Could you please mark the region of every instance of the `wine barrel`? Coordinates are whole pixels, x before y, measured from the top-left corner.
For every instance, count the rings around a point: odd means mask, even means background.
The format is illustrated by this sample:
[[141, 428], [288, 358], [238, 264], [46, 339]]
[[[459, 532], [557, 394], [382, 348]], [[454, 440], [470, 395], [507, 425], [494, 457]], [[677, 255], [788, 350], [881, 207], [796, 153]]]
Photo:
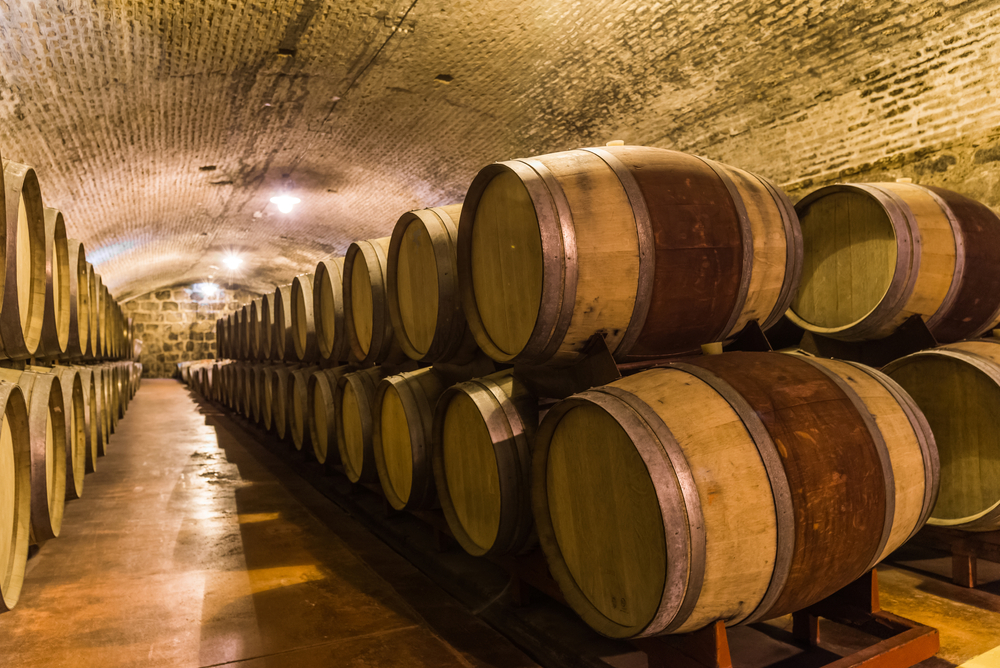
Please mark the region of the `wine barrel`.
[[[695, 358], [637, 374], [574, 396], [553, 406], [538, 429], [532, 465], [533, 505], [539, 539], [552, 572], [568, 602], [590, 626], [610, 637], [630, 637], [694, 631], [722, 619], [729, 626], [768, 619], [807, 607], [854, 581], [918, 530], [934, 504], [937, 480], [933, 436], [904, 393], [882, 374], [853, 365], [842, 367], [802, 356], [773, 353], [732, 353]], [[918, 488], [898, 497], [896, 477]]]
[[941, 462], [940, 496], [928, 522], [933, 525], [972, 531], [1000, 530], [1000, 466], [996, 454], [1000, 449], [1000, 435], [995, 426], [996, 415], [1000, 413], [1000, 342], [993, 338], [955, 343], [909, 355], [887, 365], [883, 370], [906, 390], [923, 412], [934, 434]]
[[261, 296], [259, 320], [260, 320], [259, 347], [259, 355], [261, 360], [271, 360], [274, 346], [273, 338], [274, 326], [274, 298], [273, 293], [266, 293]]
[[337, 362], [347, 362], [350, 351], [349, 340], [345, 329], [346, 325], [344, 313], [343, 280], [344, 258], [321, 261], [317, 266], [313, 279], [314, 315], [317, 344], [321, 358]]
[[0, 379], [0, 405], [4, 406], [0, 425], [0, 487], [4, 492], [0, 497], [0, 612], [10, 611], [16, 604], [22, 588], [28, 551], [31, 504], [31, 452], [27, 410], [24, 395], [16, 383]]
[[243, 377], [242, 393], [244, 398], [242, 414], [249, 419], [253, 416], [257, 393], [256, 376], [258, 365], [253, 363], [249, 363], [246, 368]]
[[298, 360], [304, 362], [315, 362], [319, 357], [319, 353], [316, 336], [314, 314], [313, 277], [305, 274], [296, 277], [293, 281], [291, 292], [291, 331], [295, 354]]
[[[105, 363], [105, 370], [108, 375], [107, 396], [109, 411], [109, 419], [110, 423], [109, 428], [110, 433], [115, 433], [121, 414], [120, 394], [115, 365], [111, 363]], [[201, 368], [205, 368], [202, 363]]]
[[237, 310], [238, 318], [238, 337], [239, 355], [238, 359], [245, 360], [250, 360], [249, 337], [248, 329], [249, 327], [249, 305], [245, 304]]
[[276, 287], [274, 294], [274, 307], [275, 311], [274, 320], [273, 344], [272, 359], [276, 361], [297, 362], [297, 359], [291, 326], [292, 319], [291, 308], [291, 285]]
[[796, 204], [801, 223], [804, 245], [804, 264], [801, 284], [787, 316], [800, 327], [824, 336], [852, 341], [886, 338], [911, 316], [919, 314], [938, 341], [947, 342], [979, 336], [1000, 322], [1000, 293], [992, 288], [1000, 283], [1000, 219], [987, 206], [947, 189], [904, 183], [860, 183], [829, 186], [815, 191]]
[[249, 365], [245, 362], [238, 362], [235, 366], [235, 372], [233, 378], [233, 410], [239, 414], [246, 415], [247, 401], [245, 378]]
[[262, 393], [261, 405], [260, 409], [261, 413], [261, 417], [260, 422], [266, 431], [271, 431], [274, 427], [274, 381], [276, 370], [282, 366], [280, 365], [269, 364], [264, 367], [263, 372], [262, 384], [259, 391]]
[[290, 437], [291, 431], [290, 424], [289, 387], [292, 381], [292, 375], [299, 367], [295, 365], [277, 367], [272, 382], [273, 412], [273, 424], [276, 435], [283, 440]]
[[330, 443], [336, 444], [336, 413], [334, 399], [336, 384], [343, 375], [354, 371], [354, 367], [347, 365], [333, 368], [317, 370], [309, 378], [307, 386], [307, 399], [310, 412], [308, 420], [313, 451], [318, 463], [330, 466], [339, 462], [339, 450], [335, 446], [331, 452]]
[[89, 275], [87, 268], [85, 248], [82, 243], [74, 239], [67, 239], [69, 290], [69, 328], [66, 352], [69, 357], [78, 358], [85, 355], [89, 346], [90, 304]]
[[446, 390], [437, 403], [434, 421], [432, 462], [439, 500], [452, 534], [465, 551], [475, 556], [513, 554], [533, 544], [534, 534], [530, 488], [531, 445], [539, 420], [538, 400], [514, 376], [511, 369], [461, 383]]
[[46, 277], [42, 327], [38, 355], [59, 356], [66, 352], [69, 344], [71, 307], [70, 302], [70, 268], [69, 251], [63, 214], [59, 210], [46, 207], [44, 213], [45, 272]]
[[88, 280], [88, 284], [90, 308], [90, 315], [88, 349], [85, 357], [92, 360], [99, 357], [100, 339], [101, 335], [100, 328], [100, 299], [97, 288], [97, 282], [100, 276], [94, 271], [92, 263], [87, 262]]
[[0, 338], [3, 344], [3, 356], [12, 359], [26, 359], [36, 354], [40, 342], [45, 304], [46, 271], [45, 246], [45, 217], [39, 185], [35, 171], [29, 166], [3, 160], [6, 209], [6, 272], [2, 305], [0, 312]]
[[343, 270], [344, 274], [343, 294], [347, 335], [353, 358], [361, 365], [368, 366], [386, 361], [393, 352], [393, 332], [389, 316], [385, 288], [387, 261], [386, 255], [390, 241], [389, 237], [352, 243], [345, 257]]
[[378, 477], [387, 500], [394, 509], [427, 509], [437, 501], [431, 462], [431, 436], [435, 403], [452, 382], [432, 367], [385, 377], [377, 386], [373, 402], [373, 421], [372, 446]]
[[100, 444], [103, 435], [100, 426], [100, 413], [96, 374], [91, 366], [75, 366], [71, 367], [79, 373], [83, 391], [85, 423], [87, 434], [86, 465], [86, 473], [95, 472], [99, 453], [104, 448]]
[[293, 371], [288, 378], [286, 394], [286, 409], [288, 424], [288, 430], [295, 449], [300, 451], [309, 443], [310, 429], [308, 425], [308, 421], [311, 412], [308, 397], [308, 386], [309, 378], [319, 368], [314, 366], [304, 366]]
[[26, 401], [31, 457], [30, 471], [31, 487], [30, 535], [31, 542], [37, 544], [58, 536], [61, 530], [66, 494], [66, 427], [64, 417], [64, 403], [59, 379], [56, 375], [38, 367], [29, 367], [26, 371], [0, 368], [0, 380], [15, 383], [20, 387]]
[[110, 434], [109, 382], [104, 367], [98, 364], [92, 367], [94, 373], [95, 387], [97, 394], [98, 402], [97, 402], [99, 425], [101, 435], [98, 441], [98, 456], [105, 456], [108, 450]]
[[465, 314], [479, 347], [496, 361], [534, 364], [574, 362], [594, 334], [602, 333], [616, 359], [643, 358], [699, 349], [699, 344], [730, 339], [753, 319], [765, 328], [776, 322], [788, 308], [801, 270], [802, 245], [794, 210], [784, 194], [767, 180], [733, 167], [666, 149], [624, 146], [575, 150], [491, 165], [481, 170], [470, 187], [462, 209], [458, 235], [459, 287]]
[[337, 443], [341, 461], [345, 473], [352, 483], [374, 483], [378, 477], [372, 444], [373, 429], [373, 405], [375, 393], [383, 372], [379, 367], [375, 367], [346, 374], [338, 379], [334, 395]]
[[101, 300], [102, 312], [100, 326], [102, 331], [101, 338], [101, 357], [104, 361], [109, 358], [111, 354], [111, 338], [113, 330], [111, 318], [111, 294], [101, 278], [99, 280], [99, 288], [102, 293]]
[[260, 304], [260, 298], [251, 301], [248, 307], [248, 323], [247, 327], [248, 345], [248, 351], [249, 359], [256, 360], [260, 360], [260, 350], [259, 346], [260, 330], [260, 322], [259, 318]]
[[58, 366], [52, 370], [59, 379], [64, 401], [63, 413], [66, 430], [66, 499], [82, 498], [84, 479], [87, 467], [87, 456], [89, 445], [86, 421], [84, 393], [81, 375], [74, 367]]
[[466, 322], [459, 293], [456, 249], [461, 203], [444, 207], [412, 211], [405, 214], [396, 223], [388, 249], [386, 290], [390, 319], [397, 342], [408, 357], [429, 362], [465, 361], [472, 358], [478, 349]]

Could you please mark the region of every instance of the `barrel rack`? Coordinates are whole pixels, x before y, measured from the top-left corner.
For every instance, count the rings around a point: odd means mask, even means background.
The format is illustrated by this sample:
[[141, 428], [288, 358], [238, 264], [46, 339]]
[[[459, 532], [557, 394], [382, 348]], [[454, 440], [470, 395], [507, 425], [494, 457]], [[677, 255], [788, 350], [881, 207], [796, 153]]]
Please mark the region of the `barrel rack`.
[[978, 587], [977, 561], [981, 559], [995, 563], [1000, 563], [1000, 531], [972, 532], [942, 527], [927, 525], [914, 537], [912, 542], [923, 547], [949, 552], [952, 558], [952, 580], [954, 584], [968, 588]]

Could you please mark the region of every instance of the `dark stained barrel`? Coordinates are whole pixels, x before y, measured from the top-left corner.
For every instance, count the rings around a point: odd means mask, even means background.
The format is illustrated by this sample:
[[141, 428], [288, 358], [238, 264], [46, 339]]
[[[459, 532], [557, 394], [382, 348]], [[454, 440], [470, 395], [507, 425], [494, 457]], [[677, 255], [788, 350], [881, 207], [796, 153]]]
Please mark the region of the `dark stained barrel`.
[[[931, 432], [908, 396], [882, 374], [856, 366], [831, 366], [803, 356], [774, 353], [731, 353], [694, 358], [637, 374], [565, 399], [548, 412], [538, 430], [533, 461], [533, 505], [539, 539], [553, 575], [569, 603], [594, 629], [614, 638], [690, 632], [720, 620], [732, 625], [774, 618], [811, 605], [859, 578], [921, 527], [933, 506], [937, 490], [937, 465]], [[916, 493], [897, 495], [896, 471], [917, 486]]]
[[768, 180], [733, 167], [674, 151], [646, 147], [620, 146], [576, 150], [493, 164], [481, 170], [470, 187], [463, 205], [458, 234], [458, 273], [464, 311], [480, 349], [497, 361], [534, 364], [575, 362], [592, 336], [600, 333], [617, 359], [646, 358], [698, 349], [701, 344], [729, 339], [755, 319], [764, 329], [784, 315], [798, 282], [803, 249], [794, 210], [784, 194]]

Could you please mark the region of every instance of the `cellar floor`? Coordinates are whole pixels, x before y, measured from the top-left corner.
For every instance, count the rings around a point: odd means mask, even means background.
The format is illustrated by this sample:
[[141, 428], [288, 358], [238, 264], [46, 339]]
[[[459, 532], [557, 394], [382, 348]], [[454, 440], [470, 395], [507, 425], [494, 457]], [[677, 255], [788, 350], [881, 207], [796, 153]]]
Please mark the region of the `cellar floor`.
[[[537, 665], [486, 622], [495, 625], [547, 665], [646, 667], [646, 657], [627, 644], [598, 638], [561, 605], [536, 594], [527, 608], [515, 609], [504, 570], [454, 549], [438, 554], [426, 524], [403, 513], [386, 519], [379, 496], [360, 489], [349, 495], [346, 479], [329, 475], [239, 418], [229, 417], [173, 380], [145, 380], [94, 474], [87, 475], [84, 498], [68, 503], [62, 537], [43, 545], [30, 560], [22, 599], [13, 612], [0, 615], [0, 666], [168, 666], [270, 668], [325, 666], [489, 666], [512, 668]], [[1000, 668], [1000, 566], [980, 561], [981, 588], [967, 591], [950, 583], [950, 558], [907, 546], [879, 569], [882, 608], [939, 628], [943, 650], [924, 667]], [[806, 653], [789, 643], [790, 617], [729, 630], [735, 666], [818, 667], [871, 642], [848, 630], [824, 626], [824, 648]]]
[[197, 405], [183, 385], [174, 380], [145, 380], [94, 473], [86, 477], [83, 498], [67, 504], [62, 536], [42, 546], [30, 560], [21, 600], [13, 611], [0, 616], [0, 665], [7, 667], [237, 666], [241, 668], [331, 666], [533, 666], [531, 660], [430, 582], [403, 559], [294, 476], [281, 479], [267, 453], [252, 454], [238, 439], [241, 432], [219, 427], [215, 410]]

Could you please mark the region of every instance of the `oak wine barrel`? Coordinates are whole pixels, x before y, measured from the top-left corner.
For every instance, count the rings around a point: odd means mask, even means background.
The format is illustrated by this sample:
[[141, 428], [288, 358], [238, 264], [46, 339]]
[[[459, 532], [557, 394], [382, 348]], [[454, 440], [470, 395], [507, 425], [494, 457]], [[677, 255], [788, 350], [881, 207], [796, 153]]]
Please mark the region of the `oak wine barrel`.
[[346, 323], [344, 312], [343, 281], [344, 257], [318, 262], [313, 279], [314, 314], [317, 345], [322, 359], [338, 362], [346, 362], [350, 355], [349, 339], [345, 329]]
[[63, 214], [59, 210], [46, 207], [44, 213], [45, 274], [46, 278], [42, 328], [38, 355], [58, 356], [66, 352], [69, 344], [71, 307], [70, 300], [70, 269], [69, 250]]
[[942, 188], [904, 183], [861, 183], [833, 185], [814, 191], [797, 204], [804, 242], [804, 262], [801, 284], [787, 316], [800, 327], [831, 338], [858, 341], [888, 337], [910, 316], [920, 315], [937, 341], [948, 342], [975, 337], [994, 327], [1000, 319], [1000, 293], [993, 288], [1000, 283], [1000, 218], [986, 206], [962, 195]]
[[3, 160], [6, 209], [6, 272], [2, 305], [0, 309], [0, 338], [3, 344], [3, 356], [12, 359], [26, 359], [36, 354], [40, 342], [45, 304], [46, 276], [45, 241], [45, 215], [38, 181], [34, 170], [28, 166]]
[[298, 365], [280, 366], [276, 369], [272, 379], [273, 425], [276, 435], [283, 440], [291, 436], [290, 422], [289, 389], [292, 378], [292, 373], [298, 369]]
[[513, 374], [513, 370], [505, 370], [488, 376], [460, 383], [446, 390], [437, 403], [433, 429], [434, 449], [432, 459], [439, 500], [452, 534], [462, 547], [473, 556], [514, 554], [533, 544], [534, 536], [530, 483], [531, 448], [539, 417], [538, 400]]
[[390, 358], [394, 344], [392, 327], [389, 316], [386, 289], [387, 254], [390, 237], [353, 242], [345, 255], [343, 271], [344, 275], [343, 294], [347, 335], [353, 359], [363, 366], [379, 364]]
[[274, 381], [276, 372], [283, 365], [277, 365], [271, 364], [264, 367], [263, 372], [262, 384], [259, 390], [262, 392], [261, 411], [261, 417], [260, 421], [266, 431], [271, 431], [274, 427]]
[[31, 489], [30, 538], [33, 543], [38, 544], [58, 536], [61, 529], [66, 497], [66, 427], [64, 417], [64, 404], [60, 382], [56, 375], [38, 367], [31, 367], [25, 371], [0, 368], [0, 380], [18, 384], [26, 400], [31, 457], [30, 471]]
[[100, 325], [100, 297], [97, 290], [98, 285], [99, 275], [94, 271], [92, 263], [87, 262], [90, 315], [88, 347], [87, 354], [84, 356], [88, 359], [95, 359], [99, 357], [100, 341], [101, 336]]
[[274, 340], [273, 342], [274, 330], [274, 297], [273, 293], [266, 293], [261, 296], [259, 320], [260, 320], [259, 347], [259, 357], [263, 360], [271, 360], [273, 356]]
[[313, 452], [318, 462], [328, 466], [339, 462], [339, 451], [336, 445], [336, 413], [334, 399], [335, 389], [340, 377], [355, 370], [351, 365], [344, 365], [336, 368], [316, 370], [309, 378], [307, 388], [307, 400], [310, 413], [308, 421]]
[[372, 447], [380, 484], [389, 503], [395, 510], [431, 508], [437, 500], [431, 463], [431, 440], [435, 403], [452, 382], [432, 367], [385, 377], [377, 386], [373, 401]]
[[295, 355], [298, 360], [304, 362], [313, 362], [318, 360], [319, 352], [316, 335], [314, 313], [313, 276], [304, 273], [293, 280], [291, 292], [291, 329]]
[[374, 428], [373, 419], [373, 404], [377, 386], [383, 376], [379, 366], [346, 374], [337, 380], [334, 397], [337, 443], [344, 472], [352, 483], [374, 483], [378, 478], [372, 442]]
[[248, 308], [248, 324], [247, 328], [248, 338], [248, 351], [249, 359], [256, 360], [260, 359], [260, 317], [261, 300], [258, 298], [251, 301]]
[[286, 409], [288, 424], [288, 430], [295, 449], [301, 451], [309, 442], [310, 431], [308, 421], [311, 413], [308, 394], [308, 386], [309, 378], [319, 368], [314, 366], [306, 366], [295, 370], [288, 376], [286, 395]]
[[387, 258], [387, 274], [386, 289], [390, 319], [397, 342], [408, 357], [429, 362], [468, 361], [479, 351], [464, 316], [458, 284], [457, 253], [458, 227], [462, 204], [448, 206], [407, 212], [397, 222], [390, 240]]
[[291, 306], [292, 302], [291, 293], [291, 285], [276, 287], [274, 294], [274, 306], [275, 312], [274, 319], [273, 344], [274, 348], [271, 359], [276, 361], [297, 362], [297, 359], [291, 326], [292, 319]]
[[[630, 637], [689, 632], [723, 619], [728, 626], [784, 616], [821, 600], [860, 577], [922, 527], [937, 495], [937, 466], [933, 437], [911, 399], [882, 373], [859, 366], [781, 353], [729, 353], [700, 357], [649, 370], [568, 398], [551, 408], [538, 429], [533, 459], [533, 506], [539, 539], [553, 574], [568, 602], [589, 625], [608, 637]], [[901, 495], [896, 481], [914, 488]]]
[[72, 358], [83, 357], [86, 353], [89, 345], [90, 323], [90, 303], [89, 276], [84, 245], [75, 239], [68, 239], [67, 243], [69, 286], [69, 333], [66, 351], [67, 355]]
[[110, 434], [109, 383], [103, 366], [97, 364], [92, 366], [97, 397], [97, 413], [100, 436], [97, 441], [98, 455], [105, 456], [108, 450]]
[[941, 469], [940, 495], [929, 520], [929, 524], [969, 531], [992, 531], [1000, 529], [1000, 434], [997, 421], [1000, 414], [1000, 341], [992, 338], [959, 342], [912, 354], [888, 364], [883, 370], [905, 389], [925, 415], [936, 440]]
[[65, 486], [67, 499], [81, 498], [83, 493], [84, 479], [87, 468], [87, 457], [89, 445], [86, 421], [84, 391], [80, 372], [73, 367], [57, 366], [53, 370], [60, 383], [64, 402], [63, 413], [66, 430], [65, 442], [66, 456], [66, 481]]
[[88, 366], [75, 366], [70, 367], [79, 373], [83, 395], [86, 437], [85, 472], [90, 473], [96, 470], [97, 459], [99, 455], [99, 443], [102, 436], [100, 429], [100, 417], [95, 376], [92, 368]]
[[28, 423], [28, 415], [23, 393], [14, 381], [0, 380], [0, 405], [4, 406], [0, 425], [0, 490], [5, 491], [0, 497], [0, 612], [9, 611], [16, 605], [22, 588], [30, 539], [31, 487], [31, 442]]
[[801, 268], [802, 246], [795, 211], [785, 195], [768, 180], [720, 163], [674, 151], [650, 147], [620, 146], [576, 150], [493, 164], [481, 170], [472, 182], [462, 209], [458, 235], [459, 286], [466, 318], [480, 348], [496, 361], [532, 364], [566, 364], [578, 359], [591, 336], [603, 334], [612, 353], [619, 361], [696, 350], [702, 343], [728, 340], [754, 319], [765, 329], [782, 317], [791, 300]]

